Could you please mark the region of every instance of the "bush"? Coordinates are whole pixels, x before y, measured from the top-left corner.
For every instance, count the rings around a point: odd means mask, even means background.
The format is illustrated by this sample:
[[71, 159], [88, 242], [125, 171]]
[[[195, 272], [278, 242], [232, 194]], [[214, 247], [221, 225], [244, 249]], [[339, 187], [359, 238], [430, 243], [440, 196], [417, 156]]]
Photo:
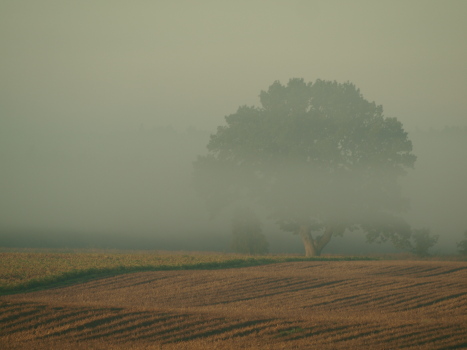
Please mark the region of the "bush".
[[237, 209], [234, 215], [232, 223], [232, 231], [233, 237], [231, 245], [232, 250], [238, 253], [253, 254], [266, 254], [269, 250], [269, 244], [262, 232], [260, 221], [250, 209], [242, 208], [244, 209]]
[[411, 252], [419, 256], [425, 257], [426, 256], [430, 256], [429, 249], [434, 246], [437, 242], [439, 237], [438, 235], [430, 236], [430, 230], [425, 228], [421, 229], [417, 229], [413, 230], [411, 237], [413, 242]]

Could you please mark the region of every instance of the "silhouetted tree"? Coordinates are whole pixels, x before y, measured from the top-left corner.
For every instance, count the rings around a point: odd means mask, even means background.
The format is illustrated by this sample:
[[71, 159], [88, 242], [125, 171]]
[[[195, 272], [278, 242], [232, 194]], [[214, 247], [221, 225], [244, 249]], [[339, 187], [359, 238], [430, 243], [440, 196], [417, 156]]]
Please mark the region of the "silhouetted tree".
[[254, 254], [264, 254], [268, 253], [269, 249], [268, 250], [269, 244], [262, 232], [260, 222], [256, 215], [249, 209], [243, 208], [235, 211], [232, 223], [232, 234], [233, 236], [231, 246], [232, 250], [239, 253]]
[[430, 255], [429, 250], [431, 248], [437, 243], [439, 235], [431, 236], [429, 229], [424, 228], [422, 229], [417, 229], [413, 230], [412, 237], [412, 247], [411, 251], [415, 254], [419, 256], [425, 257]]
[[457, 242], [457, 247], [460, 254], [463, 255], [467, 255], [467, 230], [464, 233], [464, 237], [466, 237], [466, 239], [463, 240], [458, 243]]
[[226, 125], [218, 127], [217, 132], [212, 135], [207, 146], [208, 155], [199, 157], [194, 165], [194, 182], [198, 191], [204, 198], [213, 215], [224, 207], [241, 198], [247, 198], [267, 207], [282, 229], [299, 235], [303, 241], [307, 256], [319, 255], [333, 235], [342, 235], [346, 229], [361, 229], [367, 232], [367, 238], [369, 242], [391, 240], [396, 246], [405, 247], [409, 246], [410, 227], [397, 216], [408, 207], [408, 202], [401, 195], [396, 181], [414, 164], [416, 158], [412, 153], [412, 144], [399, 121], [395, 118], [384, 117], [382, 107], [364, 99], [359, 90], [352, 84], [318, 80], [314, 83], [305, 83], [303, 79], [291, 79], [286, 86], [277, 81], [260, 94], [261, 107], [241, 106], [235, 113], [225, 117]]

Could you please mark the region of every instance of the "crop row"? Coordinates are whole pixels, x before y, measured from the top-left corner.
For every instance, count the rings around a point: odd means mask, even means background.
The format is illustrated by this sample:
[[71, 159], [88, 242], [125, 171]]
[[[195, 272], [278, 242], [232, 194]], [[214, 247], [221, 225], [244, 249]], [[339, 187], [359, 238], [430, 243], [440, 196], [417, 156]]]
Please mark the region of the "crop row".
[[[195, 269], [210, 269], [251, 266], [290, 261], [304, 261], [312, 259], [293, 256], [252, 256], [233, 254], [203, 254], [199, 253], [173, 254], [154, 252], [108, 252], [104, 251], [92, 252], [78, 252], [68, 253], [40, 252], [0, 252], [0, 294], [24, 290], [72, 280], [85, 280], [100, 277], [125, 273], [141, 271]], [[350, 260], [363, 258], [325, 258], [327, 260]]]

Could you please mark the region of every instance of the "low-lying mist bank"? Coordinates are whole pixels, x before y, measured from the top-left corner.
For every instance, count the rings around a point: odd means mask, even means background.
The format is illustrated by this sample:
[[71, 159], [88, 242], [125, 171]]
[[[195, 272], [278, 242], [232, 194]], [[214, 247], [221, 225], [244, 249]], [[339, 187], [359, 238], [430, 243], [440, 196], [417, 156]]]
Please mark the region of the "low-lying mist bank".
[[[148, 130], [143, 128], [125, 133], [64, 132], [49, 130], [24, 130], [10, 134], [4, 131], [0, 140], [0, 162], [2, 169], [0, 180], [0, 247], [53, 247], [224, 251], [229, 251], [232, 218], [231, 210], [211, 219], [203, 201], [196, 194], [191, 183], [192, 165], [197, 156], [205, 153], [210, 133], [192, 128], [180, 132], [168, 127]], [[426, 227], [439, 236], [438, 244], [432, 249], [433, 253], [452, 254], [456, 252], [456, 243], [463, 239], [462, 233], [467, 229], [467, 159], [464, 154], [467, 147], [467, 129], [447, 128], [439, 131], [414, 131], [409, 133], [418, 159], [413, 170], [400, 180], [403, 194], [410, 199], [410, 209], [404, 216], [414, 228]], [[262, 221], [262, 231], [269, 242], [271, 253], [303, 253], [303, 247], [298, 237], [280, 231], [261, 209], [253, 207]], [[395, 251], [388, 245], [367, 245], [362, 235], [352, 232], [340, 237], [334, 237], [323, 254], [361, 254]]]
[[404, 216], [411, 225], [416, 228], [426, 227], [434, 234], [439, 235], [439, 240], [433, 250], [445, 253], [454, 253], [456, 249], [456, 243], [464, 239], [463, 234], [467, 229], [467, 158], [465, 154], [467, 147], [467, 128], [446, 127], [442, 130], [417, 131], [409, 132], [409, 136], [413, 143], [414, 151], [418, 158], [413, 169], [406, 176], [401, 178], [399, 182], [403, 193], [410, 201], [410, 208]]
[[[0, 248], [29, 248], [52, 249], [102, 249], [135, 250], [186, 251], [213, 252], [220, 252], [225, 253], [232, 252], [230, 247], [232, 238], [229, 228], [221, 232], [196, 232], [182, 234], [174, 232], [168, 234], [118, 233], [90, 233], [63, 231], [28, 230], [8, 229], [0, 229]], [[380, 244], [372, 244], [366, 243], [364, 235], [355, 232], [344, 237], [335, 237], [326, 249], [325, 254], [346, 255], [362, 255], [399, 253], [403, 251], [394, 248], [390, 243]], [[304, 254], [303, 245], [298, 236], [282, 232], [272, 227], [264, 232], [268, 241], [270, 254]]]

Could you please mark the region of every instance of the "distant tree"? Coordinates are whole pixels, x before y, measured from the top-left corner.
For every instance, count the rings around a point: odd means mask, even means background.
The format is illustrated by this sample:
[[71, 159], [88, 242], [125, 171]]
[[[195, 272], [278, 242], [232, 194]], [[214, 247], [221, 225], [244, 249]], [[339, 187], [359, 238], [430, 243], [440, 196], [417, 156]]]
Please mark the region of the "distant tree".
[[314, 83], [305, 83], [303, 79], [291, 79], [286, 86], [277, 81], [260, 94], [261, 107], [241, 106], [235, 113], [225, 117], [226, 125], [218, 127], [217, 132], [212, 135], [207, 146], [208, 155], [198, 157], [194, 165], [194, 183], [200, 195], [204, 197], [212, 215], [239, 199], [248, 199], [269, 209], [272, 216], [282, 229], [300, 235], [307, 256], [319, 255], [333, 235], [342, 235], [346, 230], [361, 229], [365, 231], [369, 242], [391, 240], [396, 246], [405, 247], [409, 246], [410, 228], [399, 216], [408, 206], [407, 200], [402, 197], [396, 180], [413, 166], [416, 158], [412, 153], [412, 144], [399, 121], [395, 118], [384, 117], [382, 107], [364, 99], [359, 90], [352, 84], [318, 80]]
[[425, 257], [430, 255], [429, 250], [431, 248], [437, 243], [439, 237], [438, 235], [432, 236], [429, 229], [424, 228], [422, 229], [417, 229], [413, 230], [412, 237], [412, 247], [411, 251], [415, 254], [419, 256]]
[[464, 232], [464, 236], [466, 239], [463, 240], [458, 243], [457, 244], [458, 250], [461, 255], [467, 255], [467, 230]]
[[256, 215], [249, 209], [244, 208], [235, 210], [235, 212], [232, 223], [232, 241], [231, 246], [232, 250], [239, 253], [252, 254], [264, 254], [268, 253], [269, 244], [262, 232], [260, 222]]

